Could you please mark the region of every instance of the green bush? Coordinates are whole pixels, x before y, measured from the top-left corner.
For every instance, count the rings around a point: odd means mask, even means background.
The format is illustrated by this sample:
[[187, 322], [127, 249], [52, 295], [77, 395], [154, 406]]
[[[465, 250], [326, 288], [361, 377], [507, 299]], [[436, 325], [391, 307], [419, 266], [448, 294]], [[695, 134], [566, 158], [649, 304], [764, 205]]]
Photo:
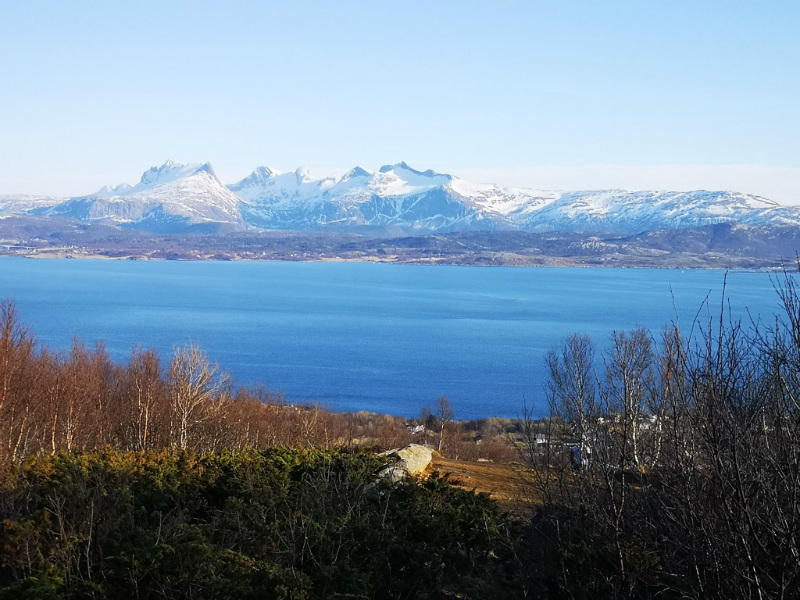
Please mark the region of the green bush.
[[493, 500], [452, 487], [440, 478], [391, 484], [374, 477], [385, 460], [367, 451], [277, 449], [246, 450], [198, 456], [180, 452], [136, 453], [109, 451], [86, 454], [69, 453], [36, 457], [12, 467], [0, 485], [2, 560], [0, 567], [0, 598], [222, 598], [407, 598], [462, 594], [496, 595], [501, 574], [496, 556], [502, 552], [504, 524]]

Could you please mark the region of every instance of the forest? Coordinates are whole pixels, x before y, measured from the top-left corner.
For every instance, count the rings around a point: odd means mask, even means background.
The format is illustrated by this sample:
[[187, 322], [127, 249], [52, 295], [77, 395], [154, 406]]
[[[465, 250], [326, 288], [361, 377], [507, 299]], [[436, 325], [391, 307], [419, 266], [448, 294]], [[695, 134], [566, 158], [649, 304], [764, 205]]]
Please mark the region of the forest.
[[[793, 275], [786, 274], [775, 282], [781, 313], [744, 323], [730, 319], [724, 298], [682, 328], [677, 321], [657, 334], [643, 330], [616, 331], [602, 344], [576, 333], [547, 355], [549, 416], [539, 420], [526, 415], [504, 433], [506, 450], [491, 457], [519, 463], [536, 504], [517, 511], [502, 510], [487, 496], [457, 488], [441, 473], [391, 484], [374, 476], [387, 459], [374, 450], [408, 443], [414, 436], [404, 420], [339, 415], [314, 407], [295, 407], [264, 391], [235, 389], [220, 368], [195, 346], [179, 347], [165, 363], [151, 350], [136, 349], [125, 364], [113, 362], [100, 344], [91, 349], [77, 343], [64, 354], [39, 347], [7, 300], [0, 311], [0, 409], [2, 473], [0, 480], [0, 598], [800, 598], [800, 291]], [[447, 455], [476, 459], [482, 445], [469, 438], [443, 406], [425, 414], [427, 442]]]

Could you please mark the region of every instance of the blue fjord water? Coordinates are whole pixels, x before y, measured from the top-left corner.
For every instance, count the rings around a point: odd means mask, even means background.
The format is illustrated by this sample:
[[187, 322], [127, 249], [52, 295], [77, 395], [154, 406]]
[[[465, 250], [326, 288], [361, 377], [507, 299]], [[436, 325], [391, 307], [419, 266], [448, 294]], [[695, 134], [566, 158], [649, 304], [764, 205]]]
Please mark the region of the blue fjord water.
[[[175, 346], [196, 341], [242, 385], [264, 384], [268, 389], [282, 391], [290, 402], [317, 401], [335, 410], [365, 410], [413, 416], [443, 393], [449, 397], [459, 419], [520, 415], [524, 401], [540, 415], [544, 410], [544, 355], [572, 331], [592, 335], [600, 349], [607, 346], [611, 331], [643, 326], [655, 331], [678, 318], [687, 327], [701, 310], [701, 321], [718, 310], [726, 273], [712, 270], [680, 270], [410, 266], [364, 263], [160, 262], [2, 258], [0, 262], [0, 296], [15, 299], [22, 320], [31, 326], [41, 344], [54, 348], [68, 348], [76, 335], [89, 344], [102, 338], [113, 358], [124, 361], [134, 346], [155, 347], [167, 358]], [[771, 277], [764, 273], [729, 272], [726, 293], [735, 317], [768, 316], [779, 311]], [[710, 308], [700, 310], [708, 296]]]

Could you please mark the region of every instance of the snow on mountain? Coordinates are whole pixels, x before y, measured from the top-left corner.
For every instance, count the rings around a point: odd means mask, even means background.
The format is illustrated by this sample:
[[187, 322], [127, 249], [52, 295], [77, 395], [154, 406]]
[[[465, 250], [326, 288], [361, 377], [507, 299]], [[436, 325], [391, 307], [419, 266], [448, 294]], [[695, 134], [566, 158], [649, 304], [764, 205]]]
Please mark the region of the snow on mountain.
[[219, 181], [210, 164], [179, 165], [169, 159], [164, 165], [152, 168], [144, 173], [139, 183], [133, 186], [125, 184], [114, 187], [107, 186], [88, 196], [72, 198], [54, 206], [33, 210], [31, 214], [72, 217], [85, 222], [103, 222], [151, 231], [169, 233], [189, 230], [216, 231], [220, 225], [238, 227], [244, 226], [239, 207], [241, 200]]
[[228, 187], [243, 199], [242, 213], [249, 223], [260, 227], [282, 229], [325, 229], [364, 226], [383, 228], [400, 228], [411, 233], [420, 232], [507, 228], [511, 226], [501, 214], [485, 211], [469, 197], [451, 188], [456, 178], [429, 170], [424, 172], [416, 170], [403, 162], [393, 165], [385, 165], [374, 173], [357, 166], [338, 179], [330, 178], [314, 180], [307, 176], [301, 178], [299, 173], [282, 175], [268, 169], [258, 170], [243, 180]]
[[297, 200], [312, 197], [321, 193], [336, 183], [336, 179], [332, 177], [316, 180], [311, 177], [308, 169], [302, 167], [291, 173], [283, 173], [265, 166], [257, 168], [252, 174], [239, 182], [227, 187], [248, 204], [273, 204], [290, 203]]
[[32, 210], [49, 207], [57, 204], [63, 202], [66, 198], [27, 194], [7, 194], [5, 195], [0, 195], [0, 217], [7, 216], [24, 214]]
[[374, 173], [357, 166], [337, 180], [332, 178], [316, 180], [301, 171], [284, 175], [264, 167], [229, 188], [243, 199], [242, 214], [249, 223], [259, 227], [281, 229], [325, 229], [363, 226], [400, 228], [410, 233], [443, 231], [513, 229], [536, 231], [592, 231], [627, 234], [662, 228], [687, 228], [725, 222], [738, 222], [756, 225], [771, 224], [800, 224], [800, 209], [783, 207], [764, 198], [733, 192], [635, 192], [615, 190], [576, 192], [546, 191], [472, 183], [453, 176], [432, 171], [419, 171], [403, 162], [384, 166]]
[[469, 199], [484, 210], [501, 215], [512, 222], [517, 224], [525, 220], [526, 216], [557, 200], [562, 192], [536, 190], [520, 188], [505, 188], [492, 184], [477, 184], [456, 178], [447, 186], [453, 193], [465, 199]]
[[557, 199], [538, 210], [531, 212], [517, 220], [521, 228], [533, 231], [557, 230], [562, 231], [588, 231], [616, 233], [637, 233], [650, 230], [666, 228], [682, 229], [727, 222], [735, 222], [754, 225], [781, 224], [800, 224], [800, 209], [783, 207], [769, 200], [756, 196], [727, 191], [717, 192], [704, 191], [682, 192], [632, 192], [616, 190], [561, 193]]
[[474, 183], [432, 170], [418, 171], [404, 162], [384, 166], [373, 172], [358, 166], [341, 176], [316, 178], [304, 167], [286, 174], [262, 165], [244, 179], [227, 187], [220, 183], [209, 163], [182, 165], [167, 161], [164, 165], [147, 170], [136, 185], [107, 186], [90, 195], [63, 200], [40, 197], [0, 197], [0, 215], [26, 213], [37, 215], [71, 217], [86, 222], [98, 222], [159, 232], [204, 231], [249, 227], [291, 230], [377, 230], [415, 234], [437, 232], [482, 230], [577, 231], [632, 234], [659, 229], [683, 229], [719, 223], [740, 223], [750, 225], [800, 225], [800, 207], [783, 207], [764, 198], [733, 192], [639, 192], [615, 190], [565, 192], [505, 187]]

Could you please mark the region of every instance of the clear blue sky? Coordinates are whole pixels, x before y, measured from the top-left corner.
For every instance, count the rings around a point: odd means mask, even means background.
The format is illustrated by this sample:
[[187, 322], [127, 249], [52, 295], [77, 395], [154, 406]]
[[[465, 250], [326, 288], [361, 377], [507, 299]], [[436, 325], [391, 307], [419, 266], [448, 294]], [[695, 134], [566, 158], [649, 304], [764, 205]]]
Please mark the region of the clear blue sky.
[[359, 165], [372, 169], [398, 161], [485, 181], [536, 187], [731, 188], [766, 195], [783, 202], [800, 203], [800, 2], [792, 1], [559, 1], [293, 2], [0, 1], [0, 193], [23, 192], [61, 194], [88, 193], [106, 183], [136, 182], [142, 171], [169, 158], [184, 162], [210, 161], [226, 183], [240, 179], [262, 163], [287, 171], [302, 164], [319, 173]]

